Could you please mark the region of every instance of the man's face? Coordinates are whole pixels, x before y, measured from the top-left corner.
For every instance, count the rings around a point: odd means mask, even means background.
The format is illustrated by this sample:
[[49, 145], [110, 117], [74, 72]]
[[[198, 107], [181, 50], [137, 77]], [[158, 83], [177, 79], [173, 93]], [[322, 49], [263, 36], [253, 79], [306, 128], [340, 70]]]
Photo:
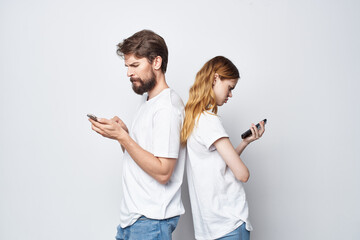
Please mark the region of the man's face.
[[142, 94], [151, 90], [155, 87], [156, 83], [156, 77], [152, 68], [152, 66], [147, 59], [148, 58], [138, 58], [133, 54], [128, 54], [124, 56], [125, 62], [125, 66], [128, 68], [127, 75], [132, 83], [132, 87], [135, 93], [142, 95]]

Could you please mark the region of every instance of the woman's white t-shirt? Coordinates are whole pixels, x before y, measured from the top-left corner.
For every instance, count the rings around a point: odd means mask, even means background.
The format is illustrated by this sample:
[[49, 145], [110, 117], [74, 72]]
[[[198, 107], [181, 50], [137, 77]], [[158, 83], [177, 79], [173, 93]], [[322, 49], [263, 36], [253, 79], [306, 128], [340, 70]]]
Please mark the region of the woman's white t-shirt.
[[204, 111], [200, 116], [198, 122], [195, 122], [195, 126], [191, 135], [187, 141], [187, 160], [186, 164], [190, 198], [196, 239], [215, 239], [221, 237], [234, 230], [245, 222], [247, 230], [251, 231], [252, 227], [248, 219], [248, 206], [244, 189], [242, 183], [236, 179], [231, 170], [219, 154], [213, 144], [218, 139], [228, 136], [218, 116]]

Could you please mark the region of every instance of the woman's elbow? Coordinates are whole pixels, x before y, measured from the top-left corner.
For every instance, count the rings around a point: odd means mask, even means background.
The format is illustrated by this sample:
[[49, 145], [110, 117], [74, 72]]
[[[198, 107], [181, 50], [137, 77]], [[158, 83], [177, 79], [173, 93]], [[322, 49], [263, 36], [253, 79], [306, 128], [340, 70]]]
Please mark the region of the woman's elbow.
[[250, 176], [248, 175], [241, 180], [243, 183], [246, 183], [249, 179]]
[[237, 180], [242, 181], [240, 182], [246, 183], [249, 179], [250, 175], [248, 171], [247, 173], [241, 174], [237, 176], [235, 176]]

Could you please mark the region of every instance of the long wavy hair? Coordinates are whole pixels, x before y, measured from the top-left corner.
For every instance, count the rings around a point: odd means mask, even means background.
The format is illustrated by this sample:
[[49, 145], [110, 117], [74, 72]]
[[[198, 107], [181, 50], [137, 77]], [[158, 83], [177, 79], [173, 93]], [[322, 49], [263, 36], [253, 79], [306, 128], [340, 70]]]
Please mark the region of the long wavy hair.
[[196, 75], [195, 81], [189, 91], [189, 98], [187, 103], [185, 107], [185, 117], [182, 130], [181, 131], [181, 143], [184, 145], [194, 129], [195, 123], [199, 118], [201, 113], [205, 111], [210, 111], [214, 114], [217, 114], [217, 107], [215, 95], [213, 89], [213, 85], [215, 78], [215, 72], [219, 75], [220, 80], [231, 79], [239, 79], [240, 77], [238, 70], [234, 64], [228, 59], [222, 56], [217, 56], [207, 61], [204, 65]]

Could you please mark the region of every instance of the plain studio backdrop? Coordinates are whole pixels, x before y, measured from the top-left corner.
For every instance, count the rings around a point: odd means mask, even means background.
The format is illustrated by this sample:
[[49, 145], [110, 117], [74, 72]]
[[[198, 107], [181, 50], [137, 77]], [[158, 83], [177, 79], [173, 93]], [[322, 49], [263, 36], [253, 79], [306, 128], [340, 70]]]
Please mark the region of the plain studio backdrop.
[[[91, 130], [86, 114], [90, 113], [109, 118], [118, 115], [129, 126], [140, 99], [132, 90], [122, 59], [116, 55], [116, 44], [139, 30], [150, 29], [164, 37], [169, 47], [169, 62], [166, 77], [170, 86], [178, 92], [185, 102], [196, 73], [206, 61], [217, 55], [223, 55], [232, 60], [239, 69], [241, 77], [230, 101], [220, 109], [219, 113], [234, 145], [240, 143], [240, 134], [251, 125], [267, 117], [266, 131], [262, 139], [251, 144], [241, 156], [251, 171], [250, 181], [245, 184], [254, 231], [250, 234], [253, 240], [311, 240], [360, 239], [360, 163], [359, 145], [360, 129], [359, 84], [360, 46], [360, 1], [321, 0], [289, 1], [284, 0], [164, 1], [116, 1], [54, 0], [50, 1], [0, 0], [0, 124], [0, 240], [85, 239], [89, 240], [114, 239], [119, 221], [119, 204], [121, 197], [122, 152], [119, 143], [102, 137]], [[186, 213], [182, 216], [174, 235], [174, 240], [193, 240], [194, 234], [186, 180], [182, 190]]]

